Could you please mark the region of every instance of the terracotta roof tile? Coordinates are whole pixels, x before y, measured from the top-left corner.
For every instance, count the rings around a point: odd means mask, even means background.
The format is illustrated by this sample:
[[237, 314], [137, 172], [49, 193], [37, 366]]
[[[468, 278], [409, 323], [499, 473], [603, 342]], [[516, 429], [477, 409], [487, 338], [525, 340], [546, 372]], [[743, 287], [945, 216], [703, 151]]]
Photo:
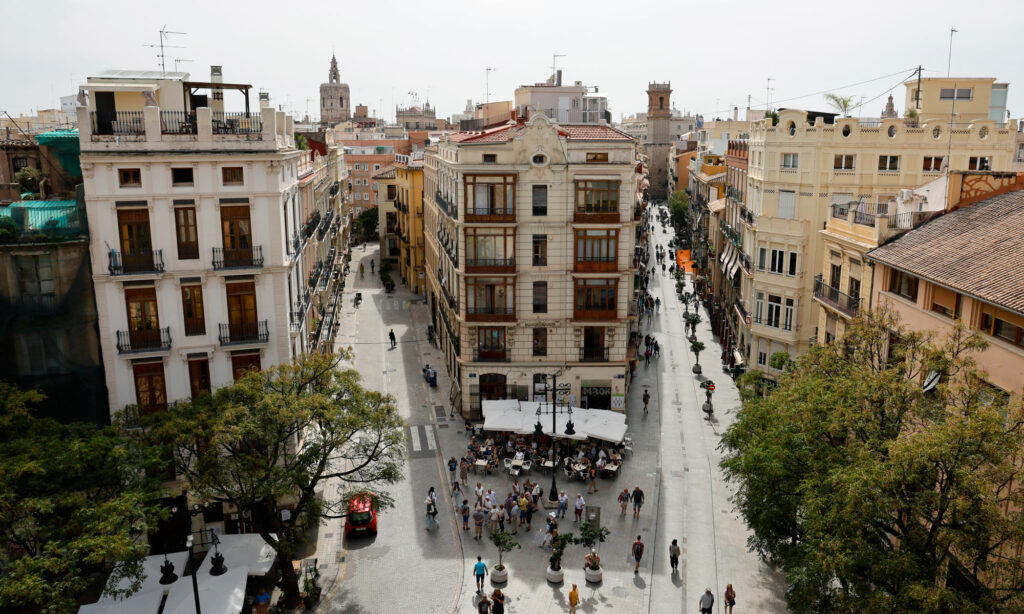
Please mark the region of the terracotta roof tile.
[[867, 252], [870, 259], [1024, 315], [1024, 233], [1024, 190], [999, 195], [949, 212], [908, 232], [888, 243]]
[[[634, 141], [633, 137], [624, 132], [609, 126], [596, 124], [554, 124], [560, 135], [572, 141]], [[450, 142], [467, 143], [504, 143], [517, 136], [526, 128], [523, 124], [510, 124], [494, 127], [481, 131], [456, 133], [449, 137]]]
[[395, 174], [395, 166], [392, 164], [382, 168], [371, 176], [375, 179], [394, 179], [396, 175]]

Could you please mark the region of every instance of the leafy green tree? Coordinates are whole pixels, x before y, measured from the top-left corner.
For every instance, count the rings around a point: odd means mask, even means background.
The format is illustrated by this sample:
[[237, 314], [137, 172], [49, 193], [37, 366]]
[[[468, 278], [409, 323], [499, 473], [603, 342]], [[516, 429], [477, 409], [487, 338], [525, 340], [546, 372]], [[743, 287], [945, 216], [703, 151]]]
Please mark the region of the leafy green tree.
[[[361, 387], [357, 371], [339, 368], [340, 361], [351, 356], [316, 353], [299, 357], [292, 363], [249, 373], [231, 385], [159, 413], [148, 431], [153, 443], [165, 445], [174, 456], [176, 471], [183, 476], [190, 494], [201, 500], [232, 504], [253, 517], [263, 539], [276, 550], [286, 603], [293, 607], [301, 601], [298, 580], [292, 564], [304, 540], [307, 529], [325, 519], [345, 517], [352, 496], [368, 492], [376, 509], [391, 507], [393, 499], [382, 489], [400, 480], [404, 457], [403, 423], [392, 397]], [[291, 512], [285, 520], [279, 511], [290, 504]]]
[[309, 148], [308, 141], [306, 136], [302, 134], [295, 134], [295, 145], [296, 149], [301, 150], [308, 150]]
[[14, 174], [14, 178], [21, 188], [22, 192], [38, 192], [39, 186], [40, 171], [33, 167], [24, 167]]
[[499, 563], [495, 566], [495, 570], [500, 571], [504, 570], [503, 559], [503, 554], [510, 552], [514, 549], [522, 548], [521, 546], [510, 533], [499, 531], [494, 531], [489, 534], [489, 538], [494, 546], [496, 547], [499, 553]]
[[833, 93], [826, 93], [824, 96], [828, 104], [834, 108], [845, 117], [849, 117], [851, 112], [854, 108], [853, 103], [853, 97], [843, 97]]
[[24, 391], [0, 382], [0, 573], [0, 612], [53, 613], [76, 612], [78, 599], [85, 593], [100, 590], [116, 562], [121, 561], [110, 581], [115, 584], [121, 577], [129, 578], [132, 593], [140, 586], [141, 560], [149, 551], [144, 534], [168, 513], [153, 503], [159, 496], [159, 482], [146, 477], [148, 468], [153, 476], [160, 460], [110, 426], [104, 428], [91, 424], [63, 424], [33, 415], [32, 405], [44, 399], [38, 392]]
[[[827, 347], [815, 346], [781, 374], [776, 388], [765, 396], [744, 392], [742, 409], [721, 440], [726, 456], [721, 463], [728, 479], [737, 485], [735, 503], [754, 532], [747, 544], [765, 560], [784, 569], [787, 577], [789, 606], [793, 612], [1016, 612], [1024, 608], [1024, 563], [1016, 553], [1024, 537], [1020, 455], [1024, 442], [1024, 410], [1019, 399], [1010, 402], [983, 382], [971, 355], [987, 345], [981, 337], [958, 326], [942, 340], [904, 329], [893, 314], [879, 310], [859, 317], [841, 339]], [[942, 375], [938, 386], [926, 392], [921, 384], [932, 372]]]
[[705, 348], [705, 344], [700, 341], [692, 341], [690, 345], [690, 350], [694, 353], [695, 357], [695, 363], [699, 366], [699, 355]]
[[356, 220], [356, 226], [358, 235], [363, 242], [375, 241], [378, 237], [378, 208], [370, 208], [362, 212]]
[[689, 206], [688, 197], [685, 191], [678, 190], [673, 192], [669, 199], [668, 204], [671, 223], [677, 229], [684, 228]]

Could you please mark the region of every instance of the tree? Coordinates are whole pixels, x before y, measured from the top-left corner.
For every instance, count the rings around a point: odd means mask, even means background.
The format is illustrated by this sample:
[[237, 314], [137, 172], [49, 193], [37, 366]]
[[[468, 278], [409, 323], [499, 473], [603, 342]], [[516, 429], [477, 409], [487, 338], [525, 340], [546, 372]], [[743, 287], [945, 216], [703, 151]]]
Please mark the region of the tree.
[[605, 542], [610, 533], [609, 529], [596, 524], [588, 519], [579, 525], [579, 536], [573, 539], [573, 543], [584, 546], [588, 552], [601, 543]]
[[309, 148], [308, 141], [306, 136], [302, 134], [295, 134], [295, 145], [296, 149], [301, 150], [308, 150]]
[[378, 239], [378, 208], [370, 208], [362, 212], [356, 220], [356, 226], [358, 235], [362, 241], [367, 242]]
[[686, 191], [678, 190], [673, 192], [669, 199], [668, 204], [670, 217], [673, 227], [678, 230], [686, 226], [685, 221], [688, 213], [689, 203]]
[[[318, 353], [296, 357], [295, 362], [249, 373], [231, 385], [159, 413], [148, 432], [153, 443], [165, 445], [173, 454], [175, 467], [184, 480], [191, 495], [200, 500], [234, 504], [241, 512], [251, 514], [260, 535], [277, 553], [286, 602], [292, 607], [300, 602], [298, 578], [292, 565], [307, 529], [325, 520], [345, 517], [351, 497], [368, 493], [376, 510], [392, 506], [393, 500], [380, 489], [399, 480], [404, 459], [403, 424], [392, 397], [361, 387], [357, 371], [339, 368], [339, 361], [351, 358], [348, 354], [331, 355]], [[280, 512], [286, 505], [292, 509], [286, 520]]]
[[503, 554], [509, 552], [515, 549], [521, 548], [521, 545], [515, 540], [511, 534], [500, 531], [495, 531], [488, 534], [493, 545], [498, 549], [499, 555], [499, 560], [495, 570], [499, 571], [504, 570], [503, 559]]
[[699, 355], [705, 348], [705, 344], [700, 341], [692, 341], [690, 347], [695, 356], [695, 367], [699, 367]]
[[[744, 393], [742, 409], [721, 440], [726, 455], [721, 464], [728, 479], [736, 484], [735, 503], [754, 532], [747, 545], [764, 559], [787, 573], [789, 606], [794, 612], [949, 611], [1020, 611], [1024, 606], [1024, 562], [1014, 553], [1024, 537], [1019, 457], [1024, 442], [1024, 410], [1019, 399], [1011, 402], [984, 383], [970, 355], [986, 346], [983, 339], [959, 325], [943, 340], [909, 331], [889, 312], [877, 310], [858, 318], [843, 337], [829, 347], [814, 346], [779, 377], [778, 386], [766, 396]], [[941, 375], [940, 384], [928, 392], [920, 384], [932, 372]]]
[[113, 584], [123, 577], [131, 580], [129, 593], [139, 589], [141, 562], [149, 547], [143, 535], [167, 514], [154, 503], [159, 495], [159, 482], [145, 475], [156, 475], [157, 457], [145, 455], [145, 450], [110, 426], [104, 428], [91, 424], [63, 424], [33, 415], [32, 405], [45, 398], [35, 391], [24, 391], [0, 382], [0, 569], [0, 611], [39, 613], [76, 612], [78, 598], [86, 592], [101, 590], [115, 562]]
[[849, 117], [850, 113], [853, 109], [853, 97], [843, 97], [833, 93], [826, 93], [824, 96], [828, 104], [834, 108], [845, 117]]
[[561, 562], [566, 548], [574, 542], [574, 535], [570, 532], [565, 533], [561, 533], [552, 539], [552, 551], [549, 560], [550, 568], [555, 571], [561, 570]]
[[38, 169], [31, 167], [24, 167], [14, 174], [14, 178], [21, 188], [22, 192], [38, 192], [40, 172]]

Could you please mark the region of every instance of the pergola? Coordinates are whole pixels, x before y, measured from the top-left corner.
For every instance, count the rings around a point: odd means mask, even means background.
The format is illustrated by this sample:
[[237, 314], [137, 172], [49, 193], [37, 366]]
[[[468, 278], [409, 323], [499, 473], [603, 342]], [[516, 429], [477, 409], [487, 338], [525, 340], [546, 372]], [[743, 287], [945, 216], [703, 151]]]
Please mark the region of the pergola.
[[249, 90], [253, 87], [249, 84], [239, 84], [208, 82], [187, 81], [182, 81], [185, 110], [187, 114], [191, 111], [191, 100], [193, 95], [199, 90], [213, 90], [217, 89], [226, 90], [237, 90], [243, 93], [245, 100], [245, 111], [248, 116], [250, 108], [249, 101]]

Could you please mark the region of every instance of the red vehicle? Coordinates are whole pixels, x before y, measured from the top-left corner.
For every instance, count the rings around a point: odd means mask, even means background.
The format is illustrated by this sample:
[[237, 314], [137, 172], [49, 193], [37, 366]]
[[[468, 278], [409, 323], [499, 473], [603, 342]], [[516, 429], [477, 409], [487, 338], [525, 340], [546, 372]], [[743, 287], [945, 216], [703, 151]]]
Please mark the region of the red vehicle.
[[372, 496], [368, 493], [359, 493], [352, 497], [349, 503], [345, 526], [345, 535], [348, 536], [354, 534], [364, 534], [377, 535], [377, 514], [372, 502]]

